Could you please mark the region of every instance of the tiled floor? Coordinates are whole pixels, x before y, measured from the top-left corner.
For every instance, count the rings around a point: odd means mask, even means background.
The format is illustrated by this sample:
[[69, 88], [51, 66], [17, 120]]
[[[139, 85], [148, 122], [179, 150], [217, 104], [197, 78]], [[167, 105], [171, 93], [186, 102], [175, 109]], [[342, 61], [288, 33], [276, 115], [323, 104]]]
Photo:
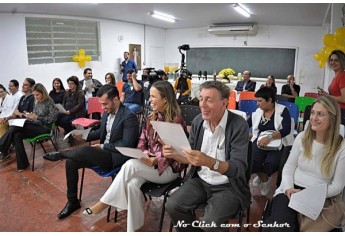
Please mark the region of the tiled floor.
[[[101, 215], [94, 217], [83, 216], [82, 211], [87, 207], [98, 201], [111, 182], [111, 178], [102, 178], [92, 171], [86, 168], [82, 202], [82, 208], [69, 217], [63, 220], [59, 220], [56, 216], [66, 203], [66, 194], [65, 161], [53, 162], [47, 161], [42, 158], [43, 151], [39, 146], [35, 160], [35, 172], [28, 169], [20, 173], [16, 170], [15, 151], [11, 153], [12, 157], [8, 160], [0, 164], [0, 231], [5, 232], [13, 231], [24, 232], [44, 231], [51, 232], [67, 231], [74, 232], [103, 231], [107, 232], [120, 231], [126, 231], [126, 212], [119, 212], [118, 223], [110, 222], [106, 222], [106, 210]], [[162, 199], [154, 199], [152, 202], [148, 201], [146, 205], [146, 212], [145, 225], [142, 231], [151, 232], [157, 231], [162, 203]], [[258, 189], [252, 187], [252, 201], [250, 219], [251, 224], [257, 223], [262, 213], [266, 198], [260, 195]], [[60, 137], [57, 141], [59, 150], [69, 148], [69, 144]], [[163, 227], [163, 231], [168, 231], [170, 222], [169, 216], [166, 214]], [[44, 145], [48, 151], [53, 151], [53, 146], [49, 143], [45, 143]], [[31, 145], [26, 145], [28, 155], [31, 156]], [[254, 227], [250, 227], [250, 231], [259, 231]], [[80, 143], [72, 147], [74, 148], [81, 145], [85, 145], [85, 143]], [[236, 229], [231, 229], [231, 231], [236, 231]], [[237, 221], [230, 221], [236, 223]], [[30, 156], [29, 160], [32, 161]]]

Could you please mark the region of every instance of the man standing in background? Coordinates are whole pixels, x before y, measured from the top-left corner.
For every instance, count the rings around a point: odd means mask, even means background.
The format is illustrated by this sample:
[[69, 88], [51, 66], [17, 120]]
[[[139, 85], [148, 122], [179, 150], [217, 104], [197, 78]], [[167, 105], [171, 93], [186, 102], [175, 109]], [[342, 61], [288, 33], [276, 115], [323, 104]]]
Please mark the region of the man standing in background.
[[122, 78], [123, 82], [127, 82], [127, 71], [131, 69], [132, 69], [136, 72], [134, 73], [138, 73], [138, 69], [136, 63], [132, 60], [129, 59], [129, 52], [125, 51], [127, 52], [124, 52], [124, 58], [125, 60], [121, 63], [120, 68], [120, 70], [122, 74]]

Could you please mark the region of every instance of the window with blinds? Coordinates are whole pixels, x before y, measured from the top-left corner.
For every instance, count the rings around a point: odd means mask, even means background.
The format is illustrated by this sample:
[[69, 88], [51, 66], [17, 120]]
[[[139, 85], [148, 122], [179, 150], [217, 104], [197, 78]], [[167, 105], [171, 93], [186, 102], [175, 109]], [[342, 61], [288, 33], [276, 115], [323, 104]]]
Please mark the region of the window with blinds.
[[99, 61], [100, 56], [99, 47], [99, 40], [98, 31], [99, 25], [97, 22], [68, 19], [35, 18], [28, 18], [28, 16], [25, 20], [28, 58], [29, 64], [61, 63], [62, 62], [73, 62], [72, 56], [78, 54], [79, 49], [84, 49], [86, 55], [92, 55], [92, 61]]

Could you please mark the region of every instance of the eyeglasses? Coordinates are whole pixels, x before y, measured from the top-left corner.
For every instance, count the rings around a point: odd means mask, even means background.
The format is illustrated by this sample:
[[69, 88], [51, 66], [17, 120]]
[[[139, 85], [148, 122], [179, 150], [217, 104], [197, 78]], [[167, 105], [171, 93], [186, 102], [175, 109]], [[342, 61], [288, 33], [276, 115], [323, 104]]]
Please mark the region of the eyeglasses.
[[68, 85], [75, 85], [75, 83], [73, 82], [68, 82]]

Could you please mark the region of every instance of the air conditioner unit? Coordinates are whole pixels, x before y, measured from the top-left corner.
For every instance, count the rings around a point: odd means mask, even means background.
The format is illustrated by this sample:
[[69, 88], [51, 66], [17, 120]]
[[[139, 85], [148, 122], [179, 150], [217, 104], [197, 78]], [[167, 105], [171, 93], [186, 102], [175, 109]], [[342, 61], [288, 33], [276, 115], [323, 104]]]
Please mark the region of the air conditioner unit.
[[219, 35], [255, 35], [257, 32], [257, 28], [258, 28], [256, 24], [248, 24], [246, 25], [218, 25], [210, 26], [208, 30], [209, 33]]

